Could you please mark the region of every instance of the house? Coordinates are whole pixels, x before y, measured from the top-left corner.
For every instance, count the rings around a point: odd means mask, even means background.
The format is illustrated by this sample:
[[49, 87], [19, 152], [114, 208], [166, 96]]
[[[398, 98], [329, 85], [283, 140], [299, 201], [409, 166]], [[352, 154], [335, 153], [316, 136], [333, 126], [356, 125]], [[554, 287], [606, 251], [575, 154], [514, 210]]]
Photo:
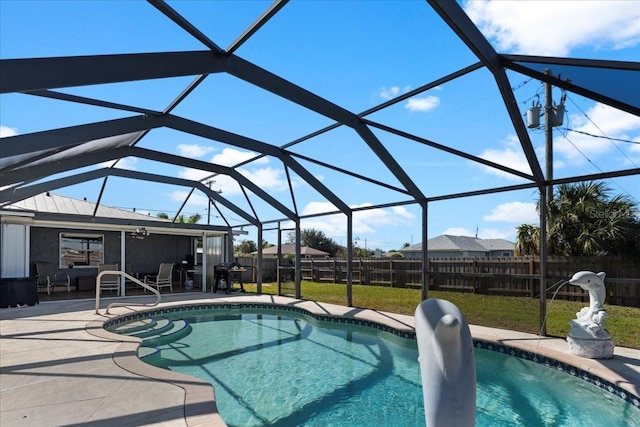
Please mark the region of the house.
[[[314, 258], [324, 258], [329, 256], [329, 253], [306, 246], [300, 246], [301, 258], [305, 259]], [[277, 245], [275, 245], [270, 247], [262, 249], [262, 253], [264, 258], [273, 258], [277, 257], [278, 253], [278, 249]], [[295, 244], [282, 244], [281, 247], [281, 254], [284, 256], [291, 256], [295, 255]], [[257, 255], [257, 251], [252, 253], [252, 255]]]
[[[498, 257], [509, 257], [514, 256], [515, 244], [505, 239], [481, 239], [476, 237], [464, 236], [441, 235], [428, 240], [427, 249], [429, 258], [475, 258]], [[408, 247], [400, 249], [406, 259], [411, 259], [422, 258], [422, 242]]]
[[141, 277], [146, 274], [157, 274], [160, 263], [170, 262], [180, 266], [194, 255], [199, 242], [213, 249], [214, 256], [206, 261], [208, 266], [213, 266], [222, 261], [224, 252], [228, 245], [229, 228], [225, 227], [177, 223], [157, 217], [110, 207], [47, 192], [4, 206], [0, 210], [0, 277], [7, 278], [35, 277], [35, 262], [44, 262], [53, 264], [57, 276], [70, 278], [72, 287], [80, 290], [83, 279], [91, 278], [95, 281], [99, 264], [116, 264], [126, 266], [127, 272], [137, 274]]

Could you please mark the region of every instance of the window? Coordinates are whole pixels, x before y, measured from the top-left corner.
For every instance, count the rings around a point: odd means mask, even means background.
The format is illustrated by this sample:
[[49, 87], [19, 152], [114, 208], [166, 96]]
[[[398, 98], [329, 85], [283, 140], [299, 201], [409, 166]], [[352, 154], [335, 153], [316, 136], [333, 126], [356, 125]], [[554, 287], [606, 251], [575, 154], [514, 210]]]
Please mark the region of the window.
[[104, 263], [104, 235], [100, 234], [60, 233], [60, 268], [67, 268], [71, 266], [81, 268], [83, 267], [96, 266], [101, 263]]

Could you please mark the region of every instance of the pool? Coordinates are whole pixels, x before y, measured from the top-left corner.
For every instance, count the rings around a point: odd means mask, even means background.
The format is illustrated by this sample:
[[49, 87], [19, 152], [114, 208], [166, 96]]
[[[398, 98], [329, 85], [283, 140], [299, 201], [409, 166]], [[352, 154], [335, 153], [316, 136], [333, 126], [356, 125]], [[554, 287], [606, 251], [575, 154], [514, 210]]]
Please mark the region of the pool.
[[[148, 363], [205, 380], [214, 385], [219, 412], [229, 426], [425, 426], [416, 343], [411, 333], [360, 320], [312, 315], [300, 309], [279, 309], [271, 305], [247, 305], [217, 304], [206, 310], [190, 306], [188, 310], [163, 309], [144, 319], [139, 313], [108, 324], [108, 330], [143, 337], [138, 356]], [[620, 391], [580, 370], [542, 358], [532, 354], [476, 340], [477, 393], [476, 426], [524, 425], [573, 426], [598, 425], [617, 426], [640, 425], [640, 410], [631, 398], [621, 398]]]

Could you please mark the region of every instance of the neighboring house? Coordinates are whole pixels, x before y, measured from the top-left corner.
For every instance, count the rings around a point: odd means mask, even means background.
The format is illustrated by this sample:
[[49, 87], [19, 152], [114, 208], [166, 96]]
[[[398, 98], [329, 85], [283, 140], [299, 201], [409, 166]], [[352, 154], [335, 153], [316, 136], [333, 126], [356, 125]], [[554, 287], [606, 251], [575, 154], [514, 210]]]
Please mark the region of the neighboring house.
[[206, 244], [217, 257], [206, 262], [212, 266], [224, 260], [222, 256], [228, 245], [228, 227], [214, 227], [198, 224], [183, 224], [148, 215], [100, 205], [86, 201], [49, 193], [44, 193], [0, 208], [0, 276], [5, 278], [20, 277], [35, 277], [35, 262], [49, 262], [53, 264], [56, 274], [63, 277], [70, 276], [73, 286], [82, 278], [97, 275], [97, 267], [100, 263], [125, 265], [130, 272], [144, 274], [157, 274], [160, 262], [180, 263], [196, 251], [197, 242], [206, 240]]
[[[329, 253], [306, 246], [300, 246], [301, 256], [302, 259], [317, 258], [325, 258], [329, 256]], [[278, 253], [278, 247], [274, 245], [270, 247], [262, 249], [263, 258], [273, 258], [277, 257]], [[290, 256], [295, 255], [295, 244], [285, 244], [281, 246], [281, 254], [284, 256]], [[257, 251], [252, 253], [253, 256], [257, 255]]]
[[[441, 235], [428, 240], [427, 249], [429, 258], [475, 258], [498, 257], [509, 257], [514, 256], [515, 244], [507, 240], [501, 239], [480, 239], [475, 237], [465, 236]], [[414, 245], [400, 249], [406, 259], [411, 259], [422, 258], [422, 242]]]

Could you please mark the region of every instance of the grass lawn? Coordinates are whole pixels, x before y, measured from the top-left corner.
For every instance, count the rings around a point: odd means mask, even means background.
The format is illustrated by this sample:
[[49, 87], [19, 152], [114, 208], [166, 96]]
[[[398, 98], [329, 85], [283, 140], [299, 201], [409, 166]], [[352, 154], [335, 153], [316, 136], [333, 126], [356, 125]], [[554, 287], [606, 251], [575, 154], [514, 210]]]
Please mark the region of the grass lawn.
[[[428, 297], [450, 300], [462, 310], [470, 324], [535, 333], [540, 333], [540, 309], [539, 300], [526, 297], [491, 296], [465, 293], [430, 291]], [[353, 285], [353, 306], [401, 314], [413, 315], [417, 306], [421, 301], [421, 290], [372, 286]], [[612, 336], [616, 345], [640, 349], [640, 308], [624, 307], [604, 304], [610, 317], [605, 321], [605, 325]], [[569, 320], [576, 318], [576, 313], [588, 303], [559, 300], [547, 300], [547, 335], [566, 337], [569, 331]], [[303, 281], [301, 287], [303, 299], [342, 305], [346, 305], [346, 284], [318, 283]], [[263, 294], [277, 294], [277, 284], [263, 284]], [[256, 284], [244, 284], [246, 292], [256, 292]]]

